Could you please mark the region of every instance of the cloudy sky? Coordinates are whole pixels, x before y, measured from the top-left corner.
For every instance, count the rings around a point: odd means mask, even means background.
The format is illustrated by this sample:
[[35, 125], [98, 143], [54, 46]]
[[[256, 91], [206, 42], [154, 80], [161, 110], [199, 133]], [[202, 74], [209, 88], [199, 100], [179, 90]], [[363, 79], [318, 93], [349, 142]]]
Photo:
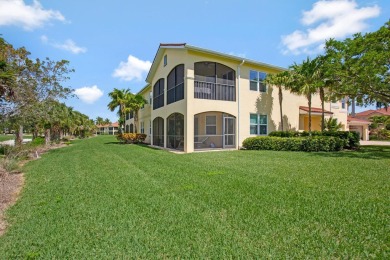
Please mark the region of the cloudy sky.
[[31, 58], [40, 58], [49, 57], [54, 60], [67, 59], [76, 71], [65, 85], [73, 88], [78, 98], [69, 99], [65, 103], [93, 118], [99, 116], [116, 121], [116, 114], [107, 110], [109, 99], [107, 95], [113, 88], [130, 88], [133, 93], [145, 86], [145, 78], [160, 43], [186, 43], [200, 47], [247, 58], [283, 67], [287, 67], [295, 62], [300, 62], [308, 56], [312, 57], [321, 52], [325, 40], [329, 38], [343, 39], [357, 32], [366, 32], [375, 31], [390, 18], [390, 0], [321, 0], [317, 1], [255, 0], [186, 0], [150, 0], [136, 1], [116, 0], [106, 1], [100, 0], [90, 1], [70, 0], [64, 1], [42, 0], [0, 0], [0, 33], [5, 40], [17, 47], [25, 46], [32, 54]]

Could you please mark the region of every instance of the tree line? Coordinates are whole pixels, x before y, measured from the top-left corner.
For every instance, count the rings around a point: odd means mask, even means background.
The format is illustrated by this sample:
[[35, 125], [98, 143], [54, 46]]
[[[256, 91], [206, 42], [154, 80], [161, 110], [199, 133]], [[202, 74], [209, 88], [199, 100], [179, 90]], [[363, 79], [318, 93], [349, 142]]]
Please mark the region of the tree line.
[[94, 122], [87, 116], [60, 102], [62, 100], [73, 96], [73, 90], [63, 85], [69, 78], [69, 74], [75, 71], [69, 67], [69, 61], [66, 60], [54, 61], [49, 58], [41, 59], [30, 59], [31, 53], [23, 47], [16, 48], [1, 37], [0, 38], [0, 119], [3, 126], [15, 131], [15, 144], [19, 146], [22, 142], [24, 129], [32, 132], [34, 138], [41, 134], [44, 134], [46, 144], [59, 140], [65, 135], [75, 135], [83, 137], [94, 129]]
[[390, 20], [378, 30], [374, 32], [364, 34], [358, 33], [342, 41], [331, 39], [325, 42], [324, 54], [318, 56], [313, 59], [308, 58], [299, 64], [295, 63], [289, 67], [289, 69], [280, 73], [268, 75], [265, 82], [278, 87], [281, 122], [281, 129], [285, 130], [283, 124], [283, 115], [282, 108], [283, 98], [282, 89], [286, 89], [296, 94], [305, 96], [308, 102], [309, 112], [309, 133], [311, 130], [311, 101], [313, 95], [319, 93], [322, 106], [322, 132], [326, 124], [324, 116], [324, 102], [345, 99], [349, 104], [365, 106], [376, 103], [381, 106], [388, 107], [390, 102]]

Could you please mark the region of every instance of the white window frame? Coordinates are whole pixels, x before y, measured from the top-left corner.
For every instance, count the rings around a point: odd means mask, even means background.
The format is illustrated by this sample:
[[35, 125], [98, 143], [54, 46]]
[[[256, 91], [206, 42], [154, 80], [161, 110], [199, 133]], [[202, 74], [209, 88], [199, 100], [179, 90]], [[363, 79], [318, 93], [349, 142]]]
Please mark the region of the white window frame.
[[143, 135], [144, 133], [144, 122], [142, 122], [144, 121], [140, 122], [140, 131]]
[[[217, 134], [217, 119], [216, 115], [208, 115], [210, 116], [206, 116], [205, 119], [205, 131], [206, 135], [215, 135]], [[214, 117], [215, 119], [215, 124], [211, 125], [212, 124], [207, 124], [207, 118], [209, 117]], [[208, 133], [207, 131], [207, 127], [212, 127], [214, 126], [215, 128], [215, 133], [211, 134]]]
[[[249, 126], [250, 124], [249, 131], [250, 135], [263, 136], [267, 136], [269, 132], [268, 126], [269, 124], [269, 116], [266, 114], [250, 113], [249, 120]], [[257, 116], [257, 123], [255, 124], [251, 124], [250, 119], [252, 114]], [[257, 133], [255, 134], [250, 133], [250, 130], [252, 125], [256, 125], [256, 127]], [[267, 117], [267, 121], [266, 124], [262, 124], [260, 120], [261, 115], [262, 116], [266, 116]], [[260, 132], [261, 126], [265, 126], [264, 125], [266, 126], [266, 134], [261, 134]]]
[[[258, 91], [262, 93], [267, 93], [268, 89], [267, 85], [261, 80], [260, 79], [260, 73], [264, 73], [266, 75], [265, 78], [267, 75], [267, 73], [263, 71], [250, 70], [249, 73], [249, 90], [254, 91]], [[257, 80], [251, 80], [250, 77], [251, 72], [255, 72], [257, 75]], [[256, 82], [256, 90], [254, 90], [250, 89], [250, 83], [252, 82]], [[265, 91], [260, 91], [260, 83], [263, 83], [265, 86]]]

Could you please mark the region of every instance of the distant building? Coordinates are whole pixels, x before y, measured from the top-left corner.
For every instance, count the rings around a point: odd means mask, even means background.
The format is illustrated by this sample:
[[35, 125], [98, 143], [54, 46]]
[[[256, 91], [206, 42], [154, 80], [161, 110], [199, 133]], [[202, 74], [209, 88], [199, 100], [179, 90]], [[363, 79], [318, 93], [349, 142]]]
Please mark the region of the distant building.
[[119, 123], [117, 122], [114, 123], [102, 125], [97, 125], [97, 134], [104, 135], [114, 135], [118, 133]]

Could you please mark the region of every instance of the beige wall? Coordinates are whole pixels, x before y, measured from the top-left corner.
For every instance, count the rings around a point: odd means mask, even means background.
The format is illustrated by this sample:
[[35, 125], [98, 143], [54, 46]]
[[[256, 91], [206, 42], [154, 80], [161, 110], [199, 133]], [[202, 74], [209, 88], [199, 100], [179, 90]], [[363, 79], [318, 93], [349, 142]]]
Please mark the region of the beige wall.
[[[278, 89], [269, 85], [266, 93], [249, 90], [249, 74], [250, 70], [262, 71], [268, 73], [277, 73], [275, 69], [257, 64], [245, 63], [241, 66], [239, 62], [219, 56], [206, 54], [185, 49], [163, 49], [165, 50], [162, 56], [167, 55], [167, 65], [164, 66], [161, 59], [157, 65], [157, 69], [155, 73], [151, 78], [151, 83], [150, 91], [152, 91], [154, 85], [160, 78], [164, 78], [165, 82], [165, 106], [158, 109], [153, 110], [151, 106], [145, 107], [143, 117], [145, 121], [145, 131], [148, 124], [147, 120], [150, 116], [152, 122], [155, 117], [162, 117], [164, 121], [165, 135], [166, 129], [167, 117], [173, 113], [177, 112], [184, 115], [185, 133], [184, 149], [186, 153], [194, 151], [194, 115], [206, 112], [222, 112], [230, 114], [236, 118], [236, 133], [239, 133], [239, 137], [236, 143], [236, 148], [242, 145], [243, 140], [250, 136], [250, 113], [268, 115], [268, 133], [277, 130], [281, 130], [280, 121], [280, 111], [278, 99]], [[236, 101], [225, 101], [198, 99], [194, 99], [194, 63], [200, 61], [208, 61], [221, 63], [235, 70], [236, 74]], [[301, 125], [306, 123], [304, 117], [300, 116], [299, 106], [308, 106], [307, 101], [305, 97], [296, 95], [284, 90], [283, 93], [283, 108], [284, 130], [299, 130]], [[166, 106], [167, 92], [166, 94], [167, 77], [171, 70], [179, 64], [185, 64], [185, 74], [184, 99]], [[332, 104], [326, 102], [325, 109], [334, 113], [333, 116], [337, 118], [342, 124], [347, 125], [347, 111], [341, 108], [341, 103]], [[319, 95], [313, 95], [312, 107], [320, 108], [321, 106]], [[320, 129], [320, 117], [318, 118], [313, 118], [313, 129]], [[150, 115], [145, 111], [150, 109]]]

